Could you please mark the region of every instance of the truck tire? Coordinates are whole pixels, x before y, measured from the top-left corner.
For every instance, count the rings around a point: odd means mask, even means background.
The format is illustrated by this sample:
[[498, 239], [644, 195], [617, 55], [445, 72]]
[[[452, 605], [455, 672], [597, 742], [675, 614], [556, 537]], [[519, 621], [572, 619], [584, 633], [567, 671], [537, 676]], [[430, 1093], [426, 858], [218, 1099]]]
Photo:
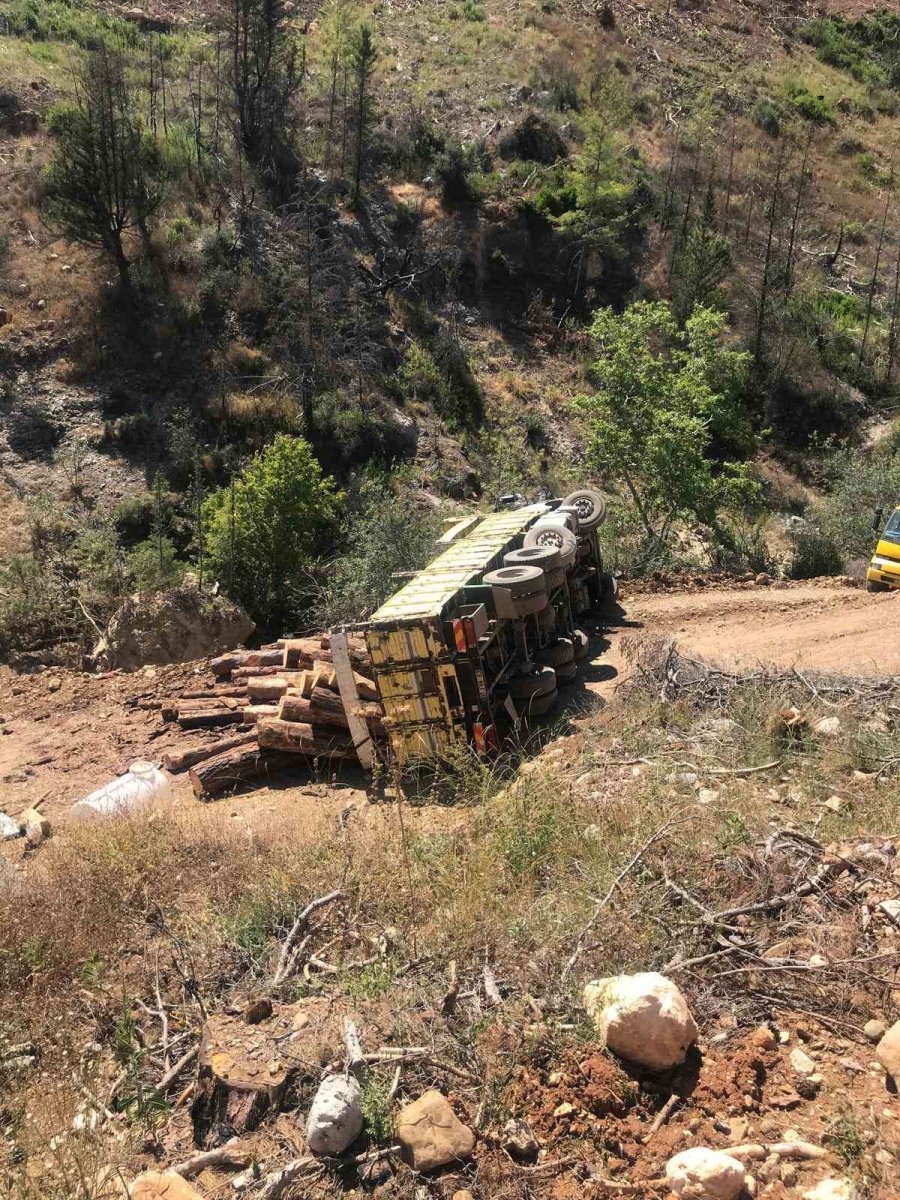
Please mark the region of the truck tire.
[[551, 546], [536, 546], [528, 548], [523, 548], [508, 552], [504, 557], [504, 565], [509, 566], [529, 565], [539, 567], [546, 573], [551, 572], [559, 568], [560, 560], [560, 553]]
[[587, 634], [581, 629], [575, 629], [572, 636], [574, 651], [574, 657], [575, 661], [580, 661], [589, 655], [590, 647], [590, 640]]
[[530, 594], [512, 597], [512, 603], [516, 617], [522, 618], [539, 613], [549, 605], [549, 597], [546, 590]]
[[563, 507], [570, 507], [576, 510], [580, 532], [590, 532], [599, 526], [605, 521], [607, 514], [607, 505], [603, 496], [598, 492], [592, 489], [583, 489], [572, 493], [563, 499]]
[[529, 703], [525, 713], [526, 717], [530, 718], [543, 716], [547, 713], [557, 704], [559, 698], [558, 689], [552, 691], [532, 698]]
[[556, 690], [556, 674], [552, 666], [539, 667], [535, 673], [515, 677], [508, 683], [508, 690], [511, 697], [515, 700], [529, 700], [534, 697], [544, 695]]
[[523, 564], [505, 567], [488, 573], [483, 576], [483, 583], [488, 586], [502, 588], [510, 593], [513, 598], [546, 591], [544, 573], [540, 567]]
[[566, 686], [575, 682], [578, 675], [578, 665], [574, 660], [556, 668], [557, 682], [557, 686]]
[[538, 651], [536, 658], [543, 665], [552, 667], [557, 670], [574, 660], [575, 654], [575, 648], [572, 641], [568, 638], [562, 638], [554, 643]]
[[560, 566], [566, 569], [575, 561], [577, 546], [577, 540], [572, 532], [563, 526], [538, 526], [530, 528], [525, 537], [525, 547], [530, 548], [535, 546], [556, 548], [560, 554]]
[[546, 585], [548, 592], [552, 591], [561, 586], [565, 583], [566, 575], [566, 571], [562, 566], [549, 571], [545, 571]]
[[867, 580], [866, 585], [866, 591], [869, 593], [878, 593], [890, 590], [889, 585], [878, 581]]
[[544, 609], [540, 610], [537, 616], [537, 622], [540, 629], [544, 632], [548, 632], [555, 628], [557, 619], [555, 610], [552, 605], [548, 604]]

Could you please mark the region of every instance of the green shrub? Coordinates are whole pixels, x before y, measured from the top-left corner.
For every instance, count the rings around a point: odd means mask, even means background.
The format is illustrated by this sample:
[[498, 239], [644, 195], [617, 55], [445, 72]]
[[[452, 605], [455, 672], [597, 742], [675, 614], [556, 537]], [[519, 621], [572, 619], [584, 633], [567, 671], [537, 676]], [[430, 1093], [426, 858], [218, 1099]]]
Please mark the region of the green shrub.
[[828, 533], [814, 525], [807, 524], [799, 528], [792, 536], [793, 549], [788, 572], [792, 579], [806, 579], [841, 574], [844, 569], [844, 560], [840, 551]]
[[105, 14], [82, 0], [13, 0], [3, 6], [2, 19], [5, 33], [39, 41], [56, 40], [74, 43], [88, 50], [95, 50], [104, 45], [112, 49], [138, 46], [141, 38], [140, 31], [134, 23]]
[[279, 433], [266, 449], [253, 457], [230, 487], [215, 491], [203, 504], [208, 559], [233, 596], [244, 604], [255, 619], [274, 625], [302, 610], [307, 600], [310, 571], [327, 546], [327, 536], [333, 529], [342, 498], [332, 478], [324, 476], [306, 440]]
[[471, 143], [464, 145], [457, 143], [446, 146], [437, 156], [435, 162], [435, 172], [441, 183], [444, 201], [449, 204], [462, 204], [474, 202], [479, 194], [473, 176], [488, 169], [490, 164], [489, 156], [484, 146], [479, 143]]
[[342, 622], [364, 619], [402, 584], [401, 574], [420, 570], [436, 553], [435, 543], [441, 522], [435, 510], [417, 503], [404, 491], [395, 492], [377, 482], [365, 482], [356, 501], [356, 506], [349, 519], [344, 542], [339, 556], [328, 570], [325, 583], [317, 604], [317, 620], [326, 627]]
[[757, 101], [752, 110], [752, 117], [757, 126], [772, 137], [777, 138], [781, 131], [782, 109], [773, 100], [766, 98]]
[[790, 83], [787, 90], [788, 100], [795, 112], [806, 120], [816, 124], [836, 124], [836, 113], [823, 94], [816, 95], [804, 84], [796, 81]]

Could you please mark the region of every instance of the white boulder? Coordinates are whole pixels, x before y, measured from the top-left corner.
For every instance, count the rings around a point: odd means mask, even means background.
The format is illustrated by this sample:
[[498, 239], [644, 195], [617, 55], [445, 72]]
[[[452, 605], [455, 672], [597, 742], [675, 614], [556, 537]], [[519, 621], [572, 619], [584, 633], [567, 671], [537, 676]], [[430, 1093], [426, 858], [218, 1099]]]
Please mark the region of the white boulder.
[[840, 718], [834, 716], [821, 718], [814, 726], [814, 731], [820, 736], [826, 738], [836, 738], [842, 733], [842, 724]]
[[845, 1178], [829, 1177], [819, 1182], [813, 1189], [803, 1192], [803, 1200], [852, 1200], [854, 1192], [852, 1184]]
[[666, 1165], [665, 1174], [672, 1191], [688, 1200], [736, 1200], [745, 1186], [745, 1169], [739, 1161], [726, 1153], [702, 1147], [693, 1147], [675, 1155]]
[[605, 1045], [619, 1056], [652, 1069], [666, 1070], [683, 1062], [687, 1051], [698, 1035], [698, 1029], [687, 1003], [679, 989], [672, 981], [657, 973], [648, 972], [605, 978], [586, 984], [583, 995], [584, 1005]]
[[0, 841], [14, 839], [23, 835], [23, 828], [19, 822], [0, 810]]
[[309, 1148], [313, 1153], [330, 1155], [343, 1153], [356, 1139], [362, 1130], [363, 1123], [362, 1106], [362, 1090], [359, 1082], [354, 1075], [335, 1074], [327, 1077], [320, 1085], [315, 1095], [308, 1115], [306, 1132]]

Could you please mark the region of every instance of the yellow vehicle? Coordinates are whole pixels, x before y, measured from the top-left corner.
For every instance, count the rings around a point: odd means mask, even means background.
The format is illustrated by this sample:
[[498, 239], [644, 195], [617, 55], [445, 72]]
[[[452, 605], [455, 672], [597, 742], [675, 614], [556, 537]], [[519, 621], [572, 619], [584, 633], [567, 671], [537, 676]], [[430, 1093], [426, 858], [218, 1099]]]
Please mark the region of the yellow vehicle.
[[[900, 587], [900, 507], [896, 507], [889, 519], [881, 535], [867, 572], [867, 591], [872, 592], [879, 592]], [[883, 517], [883, 510], [879, 510], [876, 516], [874, 528], [879, 529]]]
[[497, 750], [510, 730], [518, 730], [523, 721], [548, 713], [557, 702], [559, 690], [577, 679], [579, 660], [588, 654], [588, 636], [575, 623], [579, 615], [597, 607], [611, 578], [603, 573], [597, 531], [607, 512], [604, 499], [587, 488], [562, 499], [526, 504], [514, 496], [501, 511], [456, 522], [439, 541], [440, 554], [374, 613], [364, 630], [393, 753], [400, 765], [410, 766], [445, 757], [455, 744], [468, 743], [482, 755]]

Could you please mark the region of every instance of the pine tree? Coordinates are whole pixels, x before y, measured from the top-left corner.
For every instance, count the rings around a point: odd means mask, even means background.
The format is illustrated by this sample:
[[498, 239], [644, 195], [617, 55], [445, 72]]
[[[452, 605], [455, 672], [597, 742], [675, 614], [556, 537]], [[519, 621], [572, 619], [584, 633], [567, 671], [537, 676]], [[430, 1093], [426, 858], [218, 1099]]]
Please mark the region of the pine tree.
[[350, 65], [354, 82], [354, 90], [356, 133], [354, 181], [352, 200], [354, 206], [358, 204], [360, 196], [362, 169], [366, 137], [371, 119], [372, 104], [370, 94], [370, 87], [377, 54], [370, 26], [364, 23], [357, 28], [351, 47]]

